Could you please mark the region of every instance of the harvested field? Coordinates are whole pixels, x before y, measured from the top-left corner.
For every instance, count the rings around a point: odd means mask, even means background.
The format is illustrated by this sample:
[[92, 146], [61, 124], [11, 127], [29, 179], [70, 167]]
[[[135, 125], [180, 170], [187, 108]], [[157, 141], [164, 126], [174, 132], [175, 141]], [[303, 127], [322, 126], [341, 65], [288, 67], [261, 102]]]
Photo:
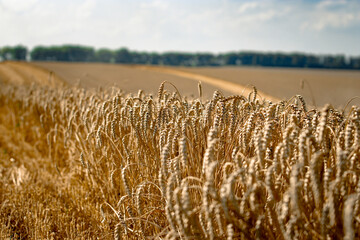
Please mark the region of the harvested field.
[[[288, 99], [295, 95], [299, 94], [303, 96], [310, 105], [321, 107], [330, 102], [334, 107], [338, 107], [346, 105], [347, 101], [356, 96], [360, 96], [360, 71], [356, 70], [329, 70], [307, 69], [266, 68], [256, 67], [228, 67], [212, 68], [206, 67], [204, 68], [180, 68], [179, 70], [211, 77], [219, 78], [245, 86], [249, 86], [254, 85], [260, 90], [267, 94], [280, 99]], [[360, 104], [360, 98], [353, 103]]]
[[0, 82], [10, 83], [20, 85], [29, 85], [33, 83], [42, 85], [55, 86], [60, 86], [65, 82], [55, 74], [48, 70], [40, 67], [36, 65], [30, 63], [20, 62], [7, 61], [5, 62], [0, 62]]
[[[169, 81], [175, 85], [183, 95], [188, 96], [198, 97], [198, 82], [191, 79], [160, 72], [150, 71], [148, 69], [134, 66], [109, 64], [87, 63], [59, 63], [37, 62], [36, 65], [54, 72], [71, 85], [77, 84], [81, 87], [88, 88], [86, 89], [92, 88], [117, 86], [127, 92], [136, 92], [141, 89], [148, 93], [154, 94], [157, 93], [158, 86], [164, 81]], [[205, 98], [210, 98], [214, 91], [219, 88], [203, 82], [203, 93]], [[234, 94], [223, 89], [223, 94], [227, 95]]]
[[[343, 107], [353, 97], [360, 95], [360, 71], [297, 69], [269, 68], [243, 67], [216, 67], [192, 68], [170, 67], [142, 66], [132, 66], [101, 64], [45, 63], [35, 63], [40, 66], [52, 70], [68, 82], [72, 83], [77, 82], [80, 78], [80, 85], [84, 87], [110, 86], [114, 84], [131, 92], [135, 92], [140, 88], [147, 92], [156, 92], [156, 88], [162, 81], [166, 80], [175, 84], [183, 94], [198, 96], [197, 91], [197, 83], [199, 79], [208, 77], [215, 81], [206, 83], [206, 80], [202, 80], [205, 97], [210, 97], [216, 88], [221, 91], [226, 95], [244, 93], [246, 96], [249, 92], [245, 89], [252, 89], [252, 86], [256, 86], [261, 95], [266, 96], [267, 100], [270, 96], [275, 99], [288, 99], [293, 96], [299, 94], [303, 96], [308, 104], [315, 106], [321, 107], [330, 102], [335, 107]], [[225, 87], [229, 82], [239, 86], [234, 86]], [[359, 104], [360, 100], [355, 98], [354, 103]], [[146, 78], [146, 82], [141, 80]], [[194, 74], [192, 77], [188, 74]], [[214, 82], [220, 83], [214, 85]]]

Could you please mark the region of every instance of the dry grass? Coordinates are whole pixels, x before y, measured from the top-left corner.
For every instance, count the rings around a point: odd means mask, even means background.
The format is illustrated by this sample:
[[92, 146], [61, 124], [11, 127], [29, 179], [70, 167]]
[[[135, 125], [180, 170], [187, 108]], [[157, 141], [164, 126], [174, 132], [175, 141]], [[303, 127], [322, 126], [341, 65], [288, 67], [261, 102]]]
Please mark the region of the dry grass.
[[53, 88], [34, 85], [30, 88], [1, 84], [0, 99], [1, 156], [0, 169], [0, 233], [2, 238], [36, 239], [143, 239], [360, 239], [360, 109], [354, 105], [346, 115], [328, 105], [321, 110], [309, 109], [301, 95], [285, 101], [273, 103], [259, 99], [255, 90], [248, 96], [224, 96], [218, 91], [207, 102], [200, 99], [186, 100], [169, 83], [162, 83], [156, 98], [142, 93], [125, 95], [117, 88], [94, 92], [78, 88]]

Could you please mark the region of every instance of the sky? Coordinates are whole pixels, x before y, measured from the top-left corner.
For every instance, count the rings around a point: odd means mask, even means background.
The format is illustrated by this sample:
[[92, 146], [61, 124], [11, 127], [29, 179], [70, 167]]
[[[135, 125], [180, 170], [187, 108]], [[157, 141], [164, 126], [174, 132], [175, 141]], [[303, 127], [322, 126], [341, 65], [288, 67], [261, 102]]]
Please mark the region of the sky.
[[117, 49], [121, 47], [126, 47], [131, 50], [163, 52], [170, 51], [193, 52], [206, 52], [217, 53], [246, 50], [273, 52], [300, 52], [318, 54], [344, 54], [348, 56], [360, 56], [360, 0], [255, 0], [251, 1], [231, 0], [78, 0], [0, 0], [0, 46], [22, 44], [30, 48], [39, 45], [51, 46], [49, 45], [77, 44], [101, 48]]

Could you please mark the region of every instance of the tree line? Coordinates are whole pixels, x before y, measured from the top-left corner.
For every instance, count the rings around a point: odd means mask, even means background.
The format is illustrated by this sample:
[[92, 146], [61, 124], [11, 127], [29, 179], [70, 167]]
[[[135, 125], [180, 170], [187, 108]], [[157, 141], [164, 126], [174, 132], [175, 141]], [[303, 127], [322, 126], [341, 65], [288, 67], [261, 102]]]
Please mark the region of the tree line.
[[299, 53], [287, 53], [275, 52], [269, 53], [265, 52], [245, 51], [223, 53], [219, 54], [207, 53], [194, 53], [168, 52], [164, 53], [131, 51], [126, 48], [121, 48], [114, 50], [105, 48], [95, 49], [92, 47], [76, 45], [48, 46], [38, 46], [29, 51], [26, 46], [18, 45], [16, 46], [7, 46], [0, 48], [0, 60], [20, 60], [43, 61], [87, 62], [99, 62], [110, 63], [133, 64], [167, 65], [176, 66], [255, 66], [278, 67], [315, 68], [357, 69], [360, 69], [360, 57], [346, 57], [343, 55], [319, 55]]

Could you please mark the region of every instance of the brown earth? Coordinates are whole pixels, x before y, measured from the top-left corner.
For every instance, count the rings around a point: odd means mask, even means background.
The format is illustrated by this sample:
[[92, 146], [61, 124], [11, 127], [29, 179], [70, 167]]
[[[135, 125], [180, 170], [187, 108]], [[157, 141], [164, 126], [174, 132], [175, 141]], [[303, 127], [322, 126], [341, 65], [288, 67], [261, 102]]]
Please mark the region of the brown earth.
[[[352, 70], [330, 70], [308, 69], [269, 68], [253, 67], [222, 67], [216, 68], [204, 67], [202, 68], [179, 68], [179, 70], [211, 77], [219, 78], [245, 86], [249, 86], [253, 85], [265, 93], [280, 99], [288, 99], [295, 95], [299, 94], [304, 97], [308, 104], [319, 107], [324, 105], [329, 102], [335, 107], [345, 106], [350, 99], [356, 96], [360, 96], [360, 71]], [[360, 98], [355, 98], [350, 105], [360, 105]]]
[[14, 84], [20, 84], [18, 85], [35, 83], [43, 85], [58, 86], [65, 82], [53, 72], [49, 70], [40, 67], [40, 66], [31, 63], [23, 62], [19, 62], [7, 61], [0, 63], [0, 81], [5, 82], [10, 82]]
[[[136, 66], [137, 68], [142, 69], [163, 73], [165, 73], [170, 75], [177, 76], [202, 82], [203, 83], [209, 84], [218, 88], [219, 90], [226, 91], [236, 94], [239, 94], [247, 96], [253, 91], [253, 89], [243, 85], [241, 85], [235, 82], [231, 82], [218, 77], [214, 77], [208, 76], [204, 74], [199, 74], [191, 72], [186, 71], [186, 69], [172, 68], [167, 67], [147, 66]], [[260, 91], [259, 93], [261, 97], [270, 100], [275, 101], [280, 100], [270, 95], [264, 93]]]
[[[82, 87], [87, 88], [107, 87], [116, 86], [127, 92], [131, 92], [136, 93], [140, 88], [148, 93], [156, 94], [160, 85], [163, 81], [167, 81], [175, 85], [181, 94], [191, 97], [198, 97], [198, 81], [202, 82], [203, 95], [205, 99], [212, 96], [215, 90], [220, 90], [224, 95], [239, 94], [243, 93], [247, 95], [250, 91], [243, 86], [235, 83], [225, 82], [223, 80], [180, 71], [174, 68], [164, 67], [155, 67], [136, 65], [123, 65], [113, 64], [91, 63], [65, 63], [43, 62], [36, 62], [37, 66], [53, 71], [69, 84], [76, 84]], [[174, 88], [166, 84], [165, 87], [172, 91]]]
[[[256, 86], [261, 96], [271, 100], [284, 99], [288, 99], [297, 94], [303, 95], [308, 104], [320, 107], [330, 102], [334, 107], [343, 107], [353, 97], [360, 95], [360, 71], [346, 70], [291, 69], [279, 68], [244, 67], [200, 67], [196, 68], [182, 67], [133, 66], [116, 65], [108, 64], [87, 64], [81, 63], [77, 64], [63, 63], [36, 63], [40, 66], [54, 71], [69, 82], [75, 82], [80, 79], [81, 86], [88, 86], [95, 87], [100, 85], [105, 86], [116, 84], [122, 88], [132, 92], [143, 89], [149, 92], [156, 92], [161, 82], [165, 80], [170, 81], [178, 87], [181, 93], [187, 95], [192, 94], [197, 97], [197, 82], [201, 80], [203, 87], [205, 97], [211, 96], [215, 89], [219, 89], [226, 95], [244, 93], [242, 94], [247, 95], [253, 86]], [[360, 98], [355, 98], [350, 105], [356, 104], [360, 105]]]
[[[44, 84], [57, 85], [64, 82], [70, 85], [79, 85], [86, 88], [92, 88], [116, 86], [127, 92], [135, 93], [140, 89], [152, 94], [156, 94], [160, 85], [164, 80], [173, 83], [183, 95], [191, 97], [198, 97], [198, 82], [202, 81], [203, 97], [207, 98], [211, 97], [214, 91], [218, 89], [225, 95], [240, 94], [247, 96], [252, 89], [252, 86], [256, 86], [261, 97], [275, 101], [279, 99], [287, 99], [297, 94], [303, 95], [308, 104], [320, 107], [329, 102], [335, 107], [343, 107], [351, 98], [360, 95], [360, 71], [327, 70], [271, 68], [249, 67], [200, 67], [196, 68], [180, 67], [167, 67], [136, 65], [125, 65], [94, 63], [75, 63], [41, 62], [30, 63], [18, 62], [2, 62], [0, 66], [0, 80], [14, 82], [20, 84], [35, 82]], [[355, 98], [350, 105], [360, 104], [360, 98]], [[173, 87], [169, 85], [164, 86], [172, 92]]]

